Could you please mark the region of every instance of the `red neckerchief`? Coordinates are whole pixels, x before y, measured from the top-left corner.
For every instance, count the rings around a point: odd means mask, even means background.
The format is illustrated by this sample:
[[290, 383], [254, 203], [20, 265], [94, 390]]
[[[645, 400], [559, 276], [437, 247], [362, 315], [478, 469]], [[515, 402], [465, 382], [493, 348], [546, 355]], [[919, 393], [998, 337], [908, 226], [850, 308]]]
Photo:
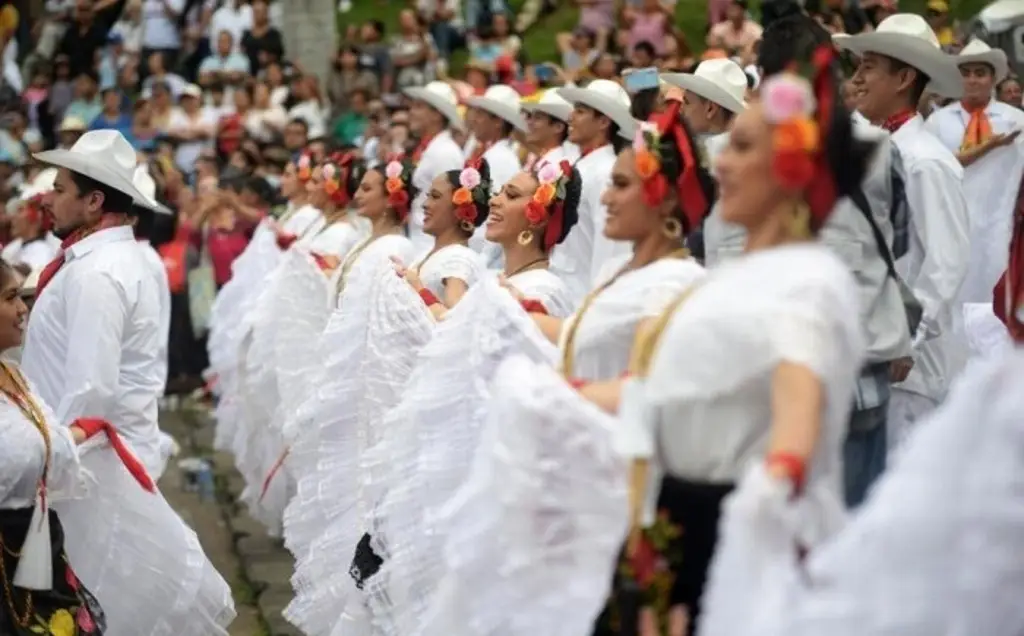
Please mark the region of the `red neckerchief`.
[[425, 150], [437, 135], [435, 134], [420, 140], [420, 141], [411, 153], [411, 158], [413, 162], [419, 162]]
[[916, 110], [908, 109], [899, 112], [891, 116], [884, 121], [881, 127], [891, 133], [893, 133], [900, 129], [903, 125], [911, 119], [917, 114]]
[[476, 165], [482, 158], [485, 153], [493, 146], [495, 142], [488, 142], [486, 143], [478, 143], [474, 149], [470, 157], [467, 158], [463, 167], [470, 167]]
[[579, 159], [583, 159], [596, 150], [602, 147], [607, 144], [586, 148], [580, 147], [580, 154]]
[[36, 298], [40, 296], [45, 288], [65, 262], [66, 250], [83, 239], [101, 230], [127, 225], [128, 221], [124, 214], [104, 214], [96, 225], [86, 228], [80, 228], [63, 240], [57, 255], [50, 263], [45, 266], [40, 275], [37, 285]]
[[538, 153], [531, 153], [530, 157], [529, 157], [524, 170], [530, 171], [539, 166], [540, 161], [549, 153], [559, 147], [557, 145]]

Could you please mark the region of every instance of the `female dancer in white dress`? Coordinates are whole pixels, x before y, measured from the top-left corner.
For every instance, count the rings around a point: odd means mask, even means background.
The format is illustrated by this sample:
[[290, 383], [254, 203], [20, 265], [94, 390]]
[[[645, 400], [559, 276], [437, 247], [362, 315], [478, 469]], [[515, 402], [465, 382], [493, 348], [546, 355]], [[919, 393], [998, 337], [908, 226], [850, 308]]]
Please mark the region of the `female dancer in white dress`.
[[[513, 177], [491, 201], [485, 236], [503, 248], [506, 282], [525, 298], [521, 307], [490, 275], [475, 284], [437, 326], [429, 343], [423, 348], [398, 405], [385, 417], [385, 427], [393, 441], [380, 444], [392, 469], [387, 495], [376, 510], [372, 548], [383, 560], [380, 569], [366, 584], [376, 627], [380, 633], [410, 636], [419, 632], [444, 570], [443, 545], [449, 531], [440, 515], [468, 474], [486, 418], [491, 379], [500, 361], [515, 352], [537, 362], [554, 364], [556, 351], [533, 324], [524, 308], [560, 317], [568, 315], [569, 292], [562, 282], [547, 270], [547, 254], [562, 241], [577, 221], [581, 178], [566, 161], [536, 173], [523, 172]], [[532, 204], [536, 193], [544, 185], [539, 204]]]
[[[973, 362], [953, 386], [947, 401], [912, 431], [896, 460], [838, 536], [800, 560], [792, 548], [798, 536], [792, 520], [800, 515], [801, 499], [759, 470], [752, 470], [725, 505], [722, 542], [709, 581], [709, 602], [702, 633], [708, 636], [809, 636], [823, 634], [838, 636], [929, 636], [935, 634], [977, 634], [1014, 636], [1024, 631], [1024, 571], [1019, 556], [1024, 545], [1024, 515], [1020, 506], [1024, 399], [1019, 387], [1024, 366], [1024, 210], [1018, 199], [1008, 268], [994, 295], [994, 305], [1015, 346]], [[756, 596], [745, 586], [735, 586], [739, 579], [761, 583]]]
[[[674, 103], [617, 156], [610, 185], [602, 198], [609, 211], [606, 235], [634, 243], [633, 257], [610, 273], [574, 315], [564, 321], [534, 314], [535, 321], [552, 340], [560, 342], [560, 374], [522, 358], [511, 357], [497, 372], [489, 418], [471, 475], [447, 513], [446, 569], [434, 607], [427, 613], [424, 634], [581, 634], [590, 632], [608, 596], [615, 562], [626, 528], [626, 464], [612, 452], [611, 434], [616, 422], [581, 399], [559, 375], [573, 379], [610, 380], [625, 372], [638, 323], [662, 311], [668, 301], [703, 280], [703, 269], [679, 252], [686, 230], [697, 226], [710, 207], [713, 183], [700, 161], [697, 147], [679, 117], [679, 103]], [[554, 595], [530, 593], [528, 589], [560, 590]]]

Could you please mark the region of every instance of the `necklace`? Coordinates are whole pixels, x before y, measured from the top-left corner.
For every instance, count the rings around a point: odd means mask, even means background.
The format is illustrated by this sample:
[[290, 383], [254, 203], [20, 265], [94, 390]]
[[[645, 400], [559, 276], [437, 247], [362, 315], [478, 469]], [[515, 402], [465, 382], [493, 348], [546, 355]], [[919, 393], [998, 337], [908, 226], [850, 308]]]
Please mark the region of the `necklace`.
[[546, 256], [529, 262], [511, 272], [505, 274], [506, 278], [510, 278], [533, 268], [542, 263], [547, 264], [549, 260]]
[[[23, 415], [32, 423], [43, 438], [45, 453], [43, 472], [38, 487], [45, 508], [46, 484], [51, 462], [51, 440], [44, 416], [36, 403], [32, 399], [24, 380], [18, 372], [5, 363], [0, 363], [0, 369], [14, 390], [10, 390], [6, 387], [0, 388], [0, 392], [21, 411]], [[13, 617], [21, 627], [27, 626], [33, 613], [33, 598], [31, 592], [26, 591], [25, 606], [24, 612], [20, 614], [16, 609], [14, 595], [3, 558], [0, 555], [0, 576], [3, 580], [4, 596]], [[4, 544], [2, 534], [0, 534], [0, 544], [8, 555], [19, 559], [20, 554], [11, 550]]]

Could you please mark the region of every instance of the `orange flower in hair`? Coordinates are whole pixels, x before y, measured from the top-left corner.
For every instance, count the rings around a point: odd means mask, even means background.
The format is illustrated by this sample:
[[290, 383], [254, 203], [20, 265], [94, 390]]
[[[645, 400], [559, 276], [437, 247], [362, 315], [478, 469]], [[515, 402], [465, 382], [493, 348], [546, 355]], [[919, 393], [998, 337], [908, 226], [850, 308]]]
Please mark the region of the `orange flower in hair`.
[[385, 184], [386, 190], [389, 194], [393, 194], [402, 190], [403, 186], [402, 182], [400, 178], [388, 178]]
[[546, 207], [553, 201], [556, 195], [555, 183], [541, 183], [535, 192], [534, 199], [541, 205]]
[[661, 162], [657, 152], [660, 145], [660, 134], [657, 126], [648, 122], [643, 122], [638, 127], [634, 136], [633, 144], [635, 168], [643, 183], [643, 198], [645, 204], [652, 207], [662, 202], [669, 192], [669, 184], [667, 178], [661, 172]]
[[636, 152], [636, 168], [639, 175], [645, 182], [655, 176], [660, 171], [660, 163], [655, 155], [645, 148]]
[[818, 150], [819, 138], [817, 124], [808, 117], [791, 119], [777, 125], [773, 133], [773, 147], [777, 153], [787, 153], [794, 152], [813, 153]]
[[468, 188], [462, 187], [457, 189], [453, 195], [452, 201], [456, 206], [460, 206], [472, 204], [473, 200], [471, 191]]

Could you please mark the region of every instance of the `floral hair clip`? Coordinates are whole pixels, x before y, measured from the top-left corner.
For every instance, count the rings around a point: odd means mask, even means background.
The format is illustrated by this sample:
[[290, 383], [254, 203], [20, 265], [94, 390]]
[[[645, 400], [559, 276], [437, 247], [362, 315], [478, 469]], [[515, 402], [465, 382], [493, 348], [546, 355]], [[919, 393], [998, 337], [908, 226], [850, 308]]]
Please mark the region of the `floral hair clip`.
[[[543, 240], [544, 249], [551, 249], [558, 241], [561, 235], [564, 221], [564, 206], [567, 193], [567, 185], [572, 173], [572, 166], [566, 159], [558, 163], [545, 162], [539, 166], [536, 175], [539, 184], [526, 208], [526, 218], [532, 226], [537, 226], [547, 221], [548, 223]], [[528, 238], [520, 236], [520, 242], [528, 243], [532, 238], [532, 232]]]
[[312, 157], [307, 153], [303, 153], [299, 158], [296, 165], [298, 179], [303, 182], [308, 182], [312, 177]]
[[664, 200], [670, 189], [669, 181], [661, 171], [661, 159], [659, 153], [661, 134], [658, 126], [650, 122], [642, 122], [638, 127], [634, 137], [633, 144], [636, 170], [643, 182], [643, 197], [645, 205], [653, 207]]
[[350, 153], [339, 157], [334, 157], [323, 165], [322, 172], [324, 183], [324, 191], [336, 205], [343, 207], [348, 205], [350, 198], [346, 184], [348, 180], [353, 158]]
[[786, 72], [767, 79], [762, 85], [760, 93], [766, 120], [774, 125], [772, 140], [774, 153], [773, 174], [782, 187], [794, 190], [804, 190], [814, 178], [820, 143], [819, 129], [814, 117], [816, 102], [810, 83], [796, 73]]
[[398, 214], [399, 220], [404, 221], [408, 215], [411, 198], [406, 186], [411, 177], [408, 166], [398, 159], [393, 159], [387, 163], [385, 170], [385, 186], [388, 197], [388, 204]]
[[479, 213], [477, 203], [486, 203], [488, 195], [490, 184], [484, 181], [479, 170], [479, 163], [477, 162], [463, 169], [459, 175], [459, 188], [454, 191], [452, 201], [456, 207], [455, 212], [463, 230], [470, 232], [474, 230]]

